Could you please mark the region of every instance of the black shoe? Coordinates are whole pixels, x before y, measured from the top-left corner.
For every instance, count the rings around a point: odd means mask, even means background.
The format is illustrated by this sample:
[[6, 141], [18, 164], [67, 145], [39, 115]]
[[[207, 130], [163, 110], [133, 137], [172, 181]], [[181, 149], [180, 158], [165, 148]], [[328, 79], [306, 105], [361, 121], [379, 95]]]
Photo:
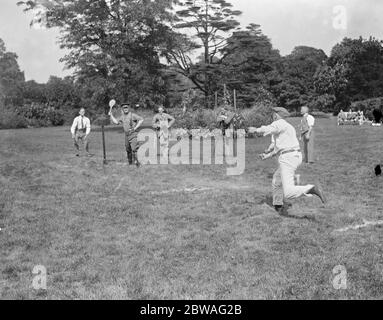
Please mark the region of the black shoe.
[[274, 207], [277, 213], [282, 216], [288, 216], [287, 208], [281, 205], [275, 205]]
[[133, 163], [133, 156], [131, 154], [127, 154], [127, 158], [129, 165], [132, 165]]
[[76, 153], [76, 157], [79, 157], [80, 156], [79, 153]]
[[312, 194], [318, 196], [324, 205], [326, 203], [326, 199], [324, 195], [322, 190], [319, 187], [315, 186], [308, 192], [308, 194]]

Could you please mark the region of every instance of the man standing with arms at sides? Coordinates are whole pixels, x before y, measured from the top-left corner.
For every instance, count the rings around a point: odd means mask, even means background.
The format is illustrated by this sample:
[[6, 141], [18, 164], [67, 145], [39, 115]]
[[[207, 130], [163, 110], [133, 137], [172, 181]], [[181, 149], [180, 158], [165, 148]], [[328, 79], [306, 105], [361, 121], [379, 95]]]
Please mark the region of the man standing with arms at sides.
[[131, 112], [130, 107], [128, 103], [124, 103], [122, 106], [122, 115], [116, 119], [113, 115], [111, 110], [109, 113], [112, 122], [117, 125], [122, 123], [125, 134], [125, 143], [128, 161], [130, 166], [134, 163], [138, 168], [140, 165], [137, 158], [138, 143], [137, 140], [137, 130], [141, 125], [143, 123], [144, 119], [136, 114]]
[[301, 108], [301, 114], [303, 117], [301, 121], [301, 139], [303, 142], [303, 147], [304, 159], [305, 163], [314, 163], [314, 132], [313, 128], [315, 123], [315, 118], [311, 115], [309, 113], [309, 109], [306, 105]]
[[79, 154], [79, 142], [81, 141], [84, 143], [87, 156], [92, 156], [89, 152], [89, 142], [88, 137], [90, 133], [91, 129], [90, 121], [89, 118], [85, 117], [85, 109], [81, 108], [79, 112], [80, 115], [74, 119], [71, 129], [72, 138], [73, 138], [76, 151], [76, 155], [78, 158]]
[[152, 121], [152, 125], [154, 129], [158, 130], [158, 134], [160, 145], [160, 156], [165, 159], [168, 159], [169, 151], [169, 131], [170, 127], [174, 124], [175, 120], [175, 118], [170, 115], [166, 113], [164, 113], [164, 108], [161, 104], [158, 109], [158, 113], [154, 116]]
[[322, 192], [319, 187], [312, 185], [298, 186], [294, 184], [295, 172], [302, 162], [302, 155], [299, 148], [299, 144], [294, 127], [284, 119], [289, 116], [288, 110], [277, 107], [273, 109], [273, 121], [271, 125], [256, 128], [250, 127], [248, 132], [272, 136], [272, 143], [268, 149], [261, 155], [261, 159], [264, 160], [278, 155], [278, 169], [274, 174], [272, 182], [273, 198], [273, 205], [276, 211], [282, 215], [287, 215], [284, 205], [284, 199], [291, 200], [299, 197], [303, 195], [317, 195], [324, 204], [326, 201]]

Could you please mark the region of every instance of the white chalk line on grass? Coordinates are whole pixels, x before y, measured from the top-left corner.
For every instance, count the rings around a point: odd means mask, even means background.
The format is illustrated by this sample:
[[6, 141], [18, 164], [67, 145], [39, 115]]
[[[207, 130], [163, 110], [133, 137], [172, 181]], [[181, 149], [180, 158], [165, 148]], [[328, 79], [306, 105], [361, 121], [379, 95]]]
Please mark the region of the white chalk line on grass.
[[383, 220], [373, 221], [369, 221], [363, 220], [363, 224], [356, 225], [352, 226], [350, 226], [343, 228], [335, 230], [335, 232], [346, 232], [350, 230], [357, 230], [368, 227], [368, 226], [372, 226], [383, 225]]
[[[179, 189], [172, 189], [168, 190], [156, 191], [140, 190], [140, 192], [149, 192], [149, 194], [154, 195], [163, 195], [175, 193], [190, 193], [197, 192], [212, 191], [219, 190], [217, 191], [226, 190], [249, 190], [253, 188], [254, 187], [245, 186], [239, 187], [235, 186], [237, 187], [224, 188], [224, 189], [219, 188], [207, 187], [183, 188]], [[124, 178], [122, 178], [117, 187], [114, 189], [113, 194], [120, 190], [123, 185], [124, 181]]]
[[201, 192], [206, 191], [225, 190], [243, 190], [252, 189], [252, 187], [246, 186], [242, 186], [244, 187], [240, 187], [222, 188], [224, 189], [218, 188], [209, 187], [189, 188], [175, 189], [159, 191], [154, 191], [150, 192], [150, 194], [155, 195], [161, 195], [175, 193], [184, 193]]
[[125, 177], [123, 177], [120, 181], [118, 185], [114, 190], [113, 193], [116, 193], [122, 186], [125, 179]]
[[213, 190], [213, 188], [209, 188], [208, 187], [204, 188], [191, 188], [175, 189], [159, 191], [154, 191], [150, 192], [150, 194], [155, 195], [161, 195], [173, 193], [180, 193], [185, 192], [187, 193], [201, 191], [206, 191]]

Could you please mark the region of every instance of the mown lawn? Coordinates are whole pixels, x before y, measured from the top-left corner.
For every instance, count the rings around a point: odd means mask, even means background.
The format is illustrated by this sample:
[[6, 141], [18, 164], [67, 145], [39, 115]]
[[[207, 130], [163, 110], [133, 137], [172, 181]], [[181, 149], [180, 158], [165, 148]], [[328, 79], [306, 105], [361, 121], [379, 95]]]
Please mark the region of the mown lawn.
[[[337, 127], [335, 119], [318, 119], [317, 134], [317, 163], [310, 167], [302, 166], [299, 171], [302, 183], [319, 183], [326, 192], [328, 203], [324, 208], [318, 199], [306, 197], [295, 201], [289, 218], [278, 216], [269, 206], [271, 177], [275, 167], [275, 161], [260, 162], [256, 157], [268, 143], [268, 139], [247, 139], [246, 144], [246, 172], [240, 176], [226, 176], [226, 166], [144, 166], [138, 169], [124, 165], [123, 135], [118, 131], [107, 132], [108, 158], [112, 160], [106, 167], [102, 165], [101, 134], [95, 131], [92, 136], [93, 158], [74, 157], [68, 128], [54, 128], [0, 131], [0, 298], [5, 299], [344, 299], [383, 298], [383, 226], [379, 225], [341, 232], [337, 229], [364, 223], [383, 220], [383, 178], [374, 177], [374, 165], [383, 162], [383, 128], [364, 126]], [[33, 269], [35, 265], [45, 265], [48, 275], [46, 292], [32, 289]], [[343, 265], [347, 271], [347, 290], [336, 290], [333, 286], [333, 267]]]

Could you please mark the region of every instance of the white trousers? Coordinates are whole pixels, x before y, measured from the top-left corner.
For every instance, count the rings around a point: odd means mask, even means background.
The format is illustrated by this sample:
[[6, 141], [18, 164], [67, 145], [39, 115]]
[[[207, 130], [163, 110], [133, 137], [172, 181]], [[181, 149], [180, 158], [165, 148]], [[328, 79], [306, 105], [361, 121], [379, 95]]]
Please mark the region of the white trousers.
[[311, 185], [299, 186], [295, 185], [295, 172], [302, 162], [302, 154], [299, 152], [291, 152], [282, 155], [279, 157], [278, 162], [279, 166], [277, 170], [274, 174], [272, 182], [273, 200], [273, 205], [283, 205], [283, 199], [294, 199], [306, 194], [315, 186]]

